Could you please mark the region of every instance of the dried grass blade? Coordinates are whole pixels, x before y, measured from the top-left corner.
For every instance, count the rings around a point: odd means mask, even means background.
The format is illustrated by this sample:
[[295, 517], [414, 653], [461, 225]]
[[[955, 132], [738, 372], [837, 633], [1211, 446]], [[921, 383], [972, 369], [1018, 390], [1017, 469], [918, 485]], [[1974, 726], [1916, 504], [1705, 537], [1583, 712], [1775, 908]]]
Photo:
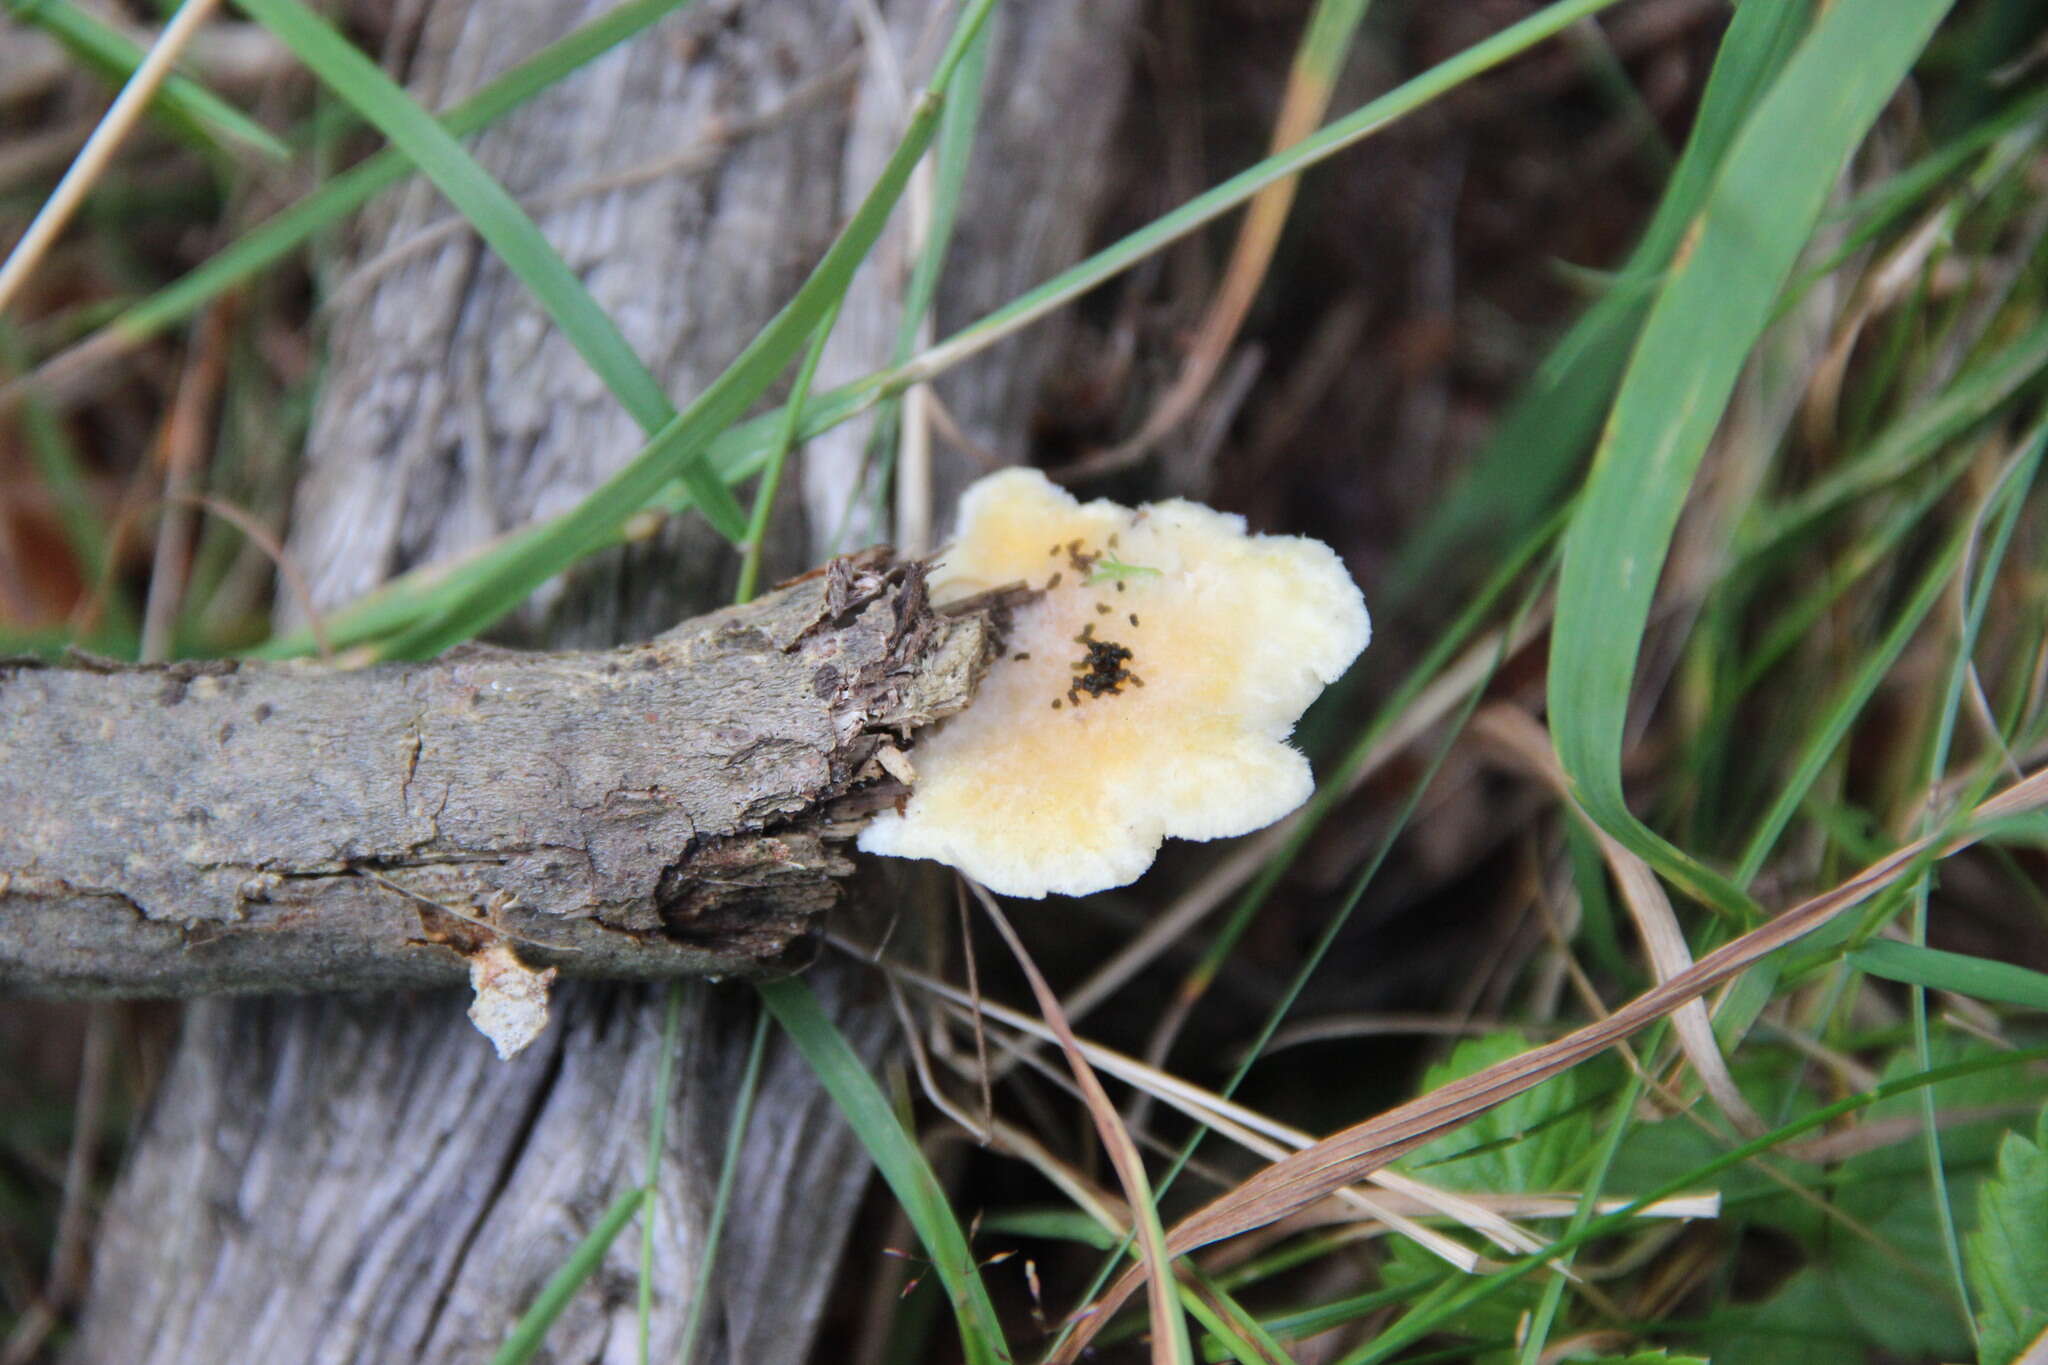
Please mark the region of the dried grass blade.
[[992, 897], [979, 883], [967, 882], [1025, 974], [1047, 1024], [1054, 1030], [1129, 1203], [1142, 1259], [1134, 1271], [1147, 1281], [1152, 1325], [1152, 1359], [1156, 1365], [1173, 1365], [1194, 1360], [1183, 1317], [1177, 1304], [1174, 1273], [1150, 1187], [1139, 1153], [1081, 1048], [1054, 993]]
[[[1412, 1219], [1433, 1214], [1450, 1218], [1518, 1256], [1534, 1251], [1542, 1243], [1485, 1204], [1394, 1171], [1380, 1170], [1366, 1177], [1386, 1193], [1372, 1194], [1346, 1187], [1335, 1195], [1354, 1210], [1405, 1235], [1459, 1269], [1470, 1272], [1486, 1269], [1486, 1262], [1465, 1245]], [[1128, 1055], [1076, 1037], [1083, 1055], [1097, 1071], [1108, 1073], [1271, 1162], [1312, 1146], [1315, 1140], [1307, 1134]], [[1053, 1029], [997, 1002], [972, 998], [945, 982], [897, 963], [877, 962], [893, 977], [944, 999], [962, 1019], [985, 1019], [1015, 1031], [1019, 1039], [1058, 1041]], [[1014, 1039], [1005, 1050], [1007, 1055], [1024, 1055]]]

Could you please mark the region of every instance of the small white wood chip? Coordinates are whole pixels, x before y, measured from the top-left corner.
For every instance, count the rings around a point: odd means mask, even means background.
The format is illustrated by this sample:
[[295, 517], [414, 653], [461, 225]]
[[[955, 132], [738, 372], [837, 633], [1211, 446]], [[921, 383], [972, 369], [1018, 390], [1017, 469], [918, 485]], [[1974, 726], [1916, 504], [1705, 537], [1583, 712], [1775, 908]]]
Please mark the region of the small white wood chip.
[[477, 1029], [492, 1042], [501, 1060], [508, 1060], [534, 1041], [547, 1026], [549, 991], [558, 971], [552, 967], [537, 971], [521, 962], [509, 944], [498, 940], [469, 958], [471, 983], [476, 996], [467, 1014]]

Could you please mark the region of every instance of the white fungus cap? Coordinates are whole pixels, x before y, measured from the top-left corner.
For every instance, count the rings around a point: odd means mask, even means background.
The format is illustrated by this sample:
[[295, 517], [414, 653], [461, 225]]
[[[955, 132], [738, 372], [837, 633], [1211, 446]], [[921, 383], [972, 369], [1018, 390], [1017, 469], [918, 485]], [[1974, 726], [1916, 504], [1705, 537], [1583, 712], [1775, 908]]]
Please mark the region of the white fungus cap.
[[1008, 896], [1084, 895], [1132, 882], [1150, 866], [1165, 836], [1203, 840], [1250, 833], [1305, 802], [1314, 785], [1306, 758], [1284, 742], [1305, 708], [1367, 645], [1371, 628], [1362, 595], [1336, 554], [1319, 540], [1247, 534], [1243, 519], [1179, 499], [1132, 509], [1101, 500], [1082, 505], [1035, 470], [1010, 469], [980, 480], [961, 499], [958, 540], [937, 560], [930, 582], [941, 603], [1020, 581], [1047, 591], [1015, 614], [1005, 655], [991, 667], [969, 708], [920, 740], [914, 752], [916, 779], [902, 811], [879, 814], [858, 837], [862, 851], [941, 861]]

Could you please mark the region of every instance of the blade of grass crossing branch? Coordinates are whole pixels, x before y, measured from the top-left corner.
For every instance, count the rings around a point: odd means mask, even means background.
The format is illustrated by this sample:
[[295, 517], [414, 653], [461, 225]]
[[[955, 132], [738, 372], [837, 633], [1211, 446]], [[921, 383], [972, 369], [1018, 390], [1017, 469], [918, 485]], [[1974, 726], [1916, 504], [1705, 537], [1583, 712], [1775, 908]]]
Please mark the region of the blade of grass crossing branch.
[[1809, 5], [1802, 0], [1744, 0], [1729, 24], [1707, 81], [1690, 136], [1649, 226], [1610, 289], [1581, 316], [1542, 364], [1464, 476], [1401, 554], [1389, 588], [1402, 601], [1432, 578], [1448, 554], [1469, 548], [1482, 532], [1490, 544], [1515, 535], [1557, 501], [1595, 432], [1625, 365], [1657, 277], [1666, 269], [1686, 226], [1699, 210], [1735, 134], [1789, 57], [1805, 27]]
[[[241, 7], [288, 46], [323, 82], [381, 132], [425, 173], [520, 280], [639, 425], [651, 435], [675, 416], [672, 404], [611, 319], [507, 191], [472, 159], [452, 135], [338, 32], [296, 0], [236, 0]], [[745, 534], [746, 517], [731, 494], [698, 457], [684, 458], [678, 469], [708, 521], [735, 543]]]
[[838, 318], [842, 299], [834, 302], [814, 334], [782, 413], [784, 418], [781, 435], [771, 451], [755, 496], [745, 543], [745, 552], [734, 597], [735, 603], [745, 603], [753, 599], [758, 583], [767, 525], [787, 456], [798, 442], [798, 430], [818, 365]]
[[760, 997], [840, 1108], [899, 1201], [929, 1255], [950, 1300], [959, 1325], [966, 1359], [973, 1365], [994, 1365], [1011, 1359], [1000, 1332], [998, 1318], [977, 1269], [966, 1238], [930, 1166], [878, 1086], [801, 979], [792, 978], [757, 984]]
[[[844, 406], [841, 421], [981, 351], [1248, 201], [1266, 186], [1300, 173], [1619, 0], [1557, 0], [1552, 4], [1376, 98], [1286, 150], [1263, 160], [994, 311], [902, 366], [865, 377], [819, 396], [820, 408]], [[180, 281], [116, 318], [105, 330], [47, 363], [32, 379], [0, 388], [0, 408], [17, 399], [25, 383], [56, 384], [128, 350], [233, 284], [283, 255], [411, 169], [396, 152], [385, 152], [271, 220]], [[617, 9], [541, 51], [448, 112], [443, 125], [456, 136], [473, 132], [686, 0], [640, 0]]]
[[[476, 635], [551, 577], [601, 546], [686, 467], [712, 477], [706, 448], [761, 395], [834, 304], [843, 298], [857, 268], [872, 248], [936, 132], [947, 86], [993, 7], [994, 0], [974, 0], [961, 16], [901, 141], [864, 200], [796, 294], [691, 405], [661, 429], [640, 453], [574, 508], [518, 544], [491, 578], [444, 615], [418, 623], [388, 644], [383, 658], [425, 657]], [[745, 534], [744, 516], [735, 526], [735, 540]], [[288, 0], [257, 0], [267, 6]]]
[[[290, 160], [291, 150], [276, 136], [194, 79], [173, 73], [152, 98], [151, 112], [184, 138], [222, 153], [253, 152], [277, 164]], [[144, 58], [144, 50], [128, 37], [68, 0], [0, 0], [0, 8], [21, 22], [40, 28], [82, 63], [116, 85], [124, 84]]]
[[1661, 567], [1695, 471], [1746, 359], [1772, 315], [1777, 295], [1803, 249], [1843, 165], [1898, 86], [1953, 0], [1900, 0], [1883, 6], [1837, 5], [1826, 10], [1731, 145], [1725, 164], [1650, 313], [1608, 420], [1579, 509], [1565, 537], [1549, 682], [1549, 704], [1559, 756], [1588, 815], [1689, 894], [1741, 920], [1757, 913], [1746, 893], [1643, 825], [1628, 808], [1621, 782], [1622, 745], [1635, 666]]

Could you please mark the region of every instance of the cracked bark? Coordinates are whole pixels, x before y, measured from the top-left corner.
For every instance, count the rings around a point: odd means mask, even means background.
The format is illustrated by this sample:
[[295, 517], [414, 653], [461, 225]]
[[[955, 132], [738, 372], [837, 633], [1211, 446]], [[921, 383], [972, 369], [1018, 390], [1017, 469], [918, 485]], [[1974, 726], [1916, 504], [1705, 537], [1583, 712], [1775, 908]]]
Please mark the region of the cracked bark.
[[[661, 1055], [662, 993], [634, 986], [565, 982], [548, 1032], [511, 1063], [496, 1062], [453, 991], [202, 1002], [187, 1008], [184, 1035], [103, 1217], [89, 1298], [68, 1356], [72, 1362], [483, 1361], [612, 1200], [643, 1178], [647, 1120]], [[868, 178], [857, 169], [895, 120], [843, 0], [702, 0], [512, 114], [472, 144], [480, 161], [539, 209], [537, 219], [673, 396], [695, 394], [788, 297]], [[290, 544], [320, 603], [332, 606], [415, 564], [457, 552], [578, 498], [638, 449], [640, 436], [498, 264], [460, 236], [395, 265], [340, 308]], [[969, 321], [1070, 261], [1113, 167], [1103, 151], [1119, 109], [1131, 0], [1041, 0], [999, 9], [978, 149], [940, 299], [941, 330]], [[870, 1171], [865, 1155], [792, 1048], [771, 1047], [708, 1294], [695, 1364], [793, 1365], [812, 1353], [833, 1272]], [[652, 1358], [672, 1360], [695, 1276], [754, 1009], [750, 993], [691, 980], [681, 987], [682, 1041], [657, 1179]], [[554, 648], [601, 648], [648, 636], [724, 599], [732, 565], [694, 525], [679, 521], [549, 587], [508, 623], [503, 639]], [[420, 50], [392, 63], [426, 104], [446, 104], [610, 4], [606, 0], [424, 0]], [[1013, 453], [1058, 338], [1056, 320], [937, 385], [963, 427]], [[638, 1247], [623, 1237], [555, 1323], [542, 1360], [628, 1362], [637, 1356]], [[876, 1059], [892, 1026], [858, 974], [827, 958], [807, 978], [857, 1051]], [[359, 232], [361, 258], [417, 238], [449, 210], [417, 184], [374, 205]], [[785, 574], [832, 553], [843, 500], [806, 531], [793, 488], [770, 546]], [[715, 128], [756, 128], [705, 169], [575, 193], [668, 156]], [[884, 339], [860, 363], [885, 364], [900, 278], [884, 266], [847, 305], [840, 324]], [[954, 11], [944, 0], [897, 0], [882, 7], [899, 55], [929, 61], [917, 38]], [[857, 57], [863, 90], [850, 128], [845, 104], [792, 98]], [[816, 449], [805, 453], [804, 487], [849, 486], [850, 471], [825, 479]], [[964, 477], [941, 451], [940, 488]]]
[[745, 606], [695, 619], [647, 644], [601, 653], [534, 653], [471, 647], [430, 663], [348, 670], [234, 663], [84, 669], [0, 664], [0, 938], [0, 989], [62, 994], [170, 995], [409, 987], [462, 982], [468, 954], [501, 934], [528, 964], [575, 976], [622, 978], [760, 974], [807, 964], [813, 932], [852, 867], [832, 840], [850, 833], [880, 772], [874, 752], [966, 704], [993, 638], [987, 615], [934, 616], [922, 595], [922, 568], [872, 551]]

